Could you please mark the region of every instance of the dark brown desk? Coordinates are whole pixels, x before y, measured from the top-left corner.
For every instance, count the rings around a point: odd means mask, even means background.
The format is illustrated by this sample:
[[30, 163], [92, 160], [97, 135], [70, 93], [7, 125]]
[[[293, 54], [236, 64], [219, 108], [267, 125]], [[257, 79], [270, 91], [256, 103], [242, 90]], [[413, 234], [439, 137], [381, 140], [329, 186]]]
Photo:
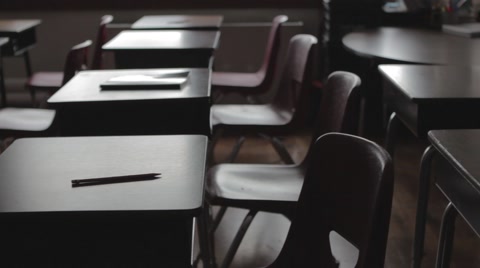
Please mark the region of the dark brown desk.
[[0, 99], [1, 97], [0, 107], [4, 107], [6, 104], [6, 90], [4, 74], [3, 69], [3, 59], [2, 61], [3, 53], [3, 48], [9, 41], [9, 39], [8, 38], [0, 37]]
[[4, 56], [23, 56], [25, 61], [27, 76], [31, 76], [32, 72], [30, 60], [28, 51], [35, 45], [36, 41], [36, 35], [35, 28], [42, 22], [39, 20], [0, 20], [0, 37], [7, 37], [10, 39], [9, 43], [5, 46], [4, 51]]
[[[480, 219], [479, 215], [480, 201], [480, 171], [479, 167], [480, 153], [480, 130], [436, 130], [428, 132], [428, 135], [431, 145], [425, 153], [429, 156], [422, 161], [420, 179], [428, 182], [430, 173], [433, 172], [437, 186], [450, 202], [446, 208], [443, 216], [440, 234], [437, 256], [437, 267], [448, 267], [453, 244], [454, 227], [456, 215], [460, 214], [475, 232], [478, 236], [480, 233]], [[428, 201], [428, 187], [419, 192], [419, 196]], [[426, 205], [420, 213], [426, 214], [427, 209]]]
[[342, 40], [344, 46], [348, 50], [357, 55], [375, 60], [379, 64], [387, 62], [428, 64], [471, 65], [480, 64], [480, 39], [476, 38], [466, 38], [448, 34], [439, 31], [404, 28], [383, 27], [374, 29], [349, 33]]
[[[61, 134], [66, 136], [89, 135], [140, 135], [163, 134], [197, 134], [210, 135], [210, 79], [211, 71], [207, 69], [138, 69], [134, 70], [113, 70], [83, 71], [79, 73], [49, 99], [47, 103], [57, 110], [60, 122]], [[102, 90], [99, 85], [113, 77], [137, 74], [161, 74], [181, 71], [189, 71], [189, 82], [181, 89], [141, 90], [137, 89], [127, 90]]]
[[147, 15], [149, 16], [144, 16], [132, 24], [131, 28], [135, 30], [143, 30], [176, 29], [204, 30], [219, 30], [223, 20], [223, 16], [219, 15]]
[[219, 31], [203, 31], [181, 30], [146, 30], [142, 31], [130, 30], [126, 30], [121, 32], [103, 46], [104, 51], [113, 51], [115, 55], [116, 68], [211, 68], [213, 52], [217, 48], [220, 34]]
[[[383, 79], [383, 92], [384, 102], [394, 114], [390, 119], [389, 125], [396, 124], [395, 120], [400, 120], [412, 133], [421, 138], [426, 138], [428, 130], [437, 129], [480, 128], [480, 118], [472, 115], [480, 114], [480, 66], [439, 66], [417, 65], [402, 65], [392, 64], [390, 65], [380, 65], [378, 69]], [[395, 131], [387, 130], [388, 149], [393, 147]]]
[[[37, 138], [16, 140], [0, 157], [0, 230], [3, 243], [8, 246], [2, 248], [0, 264], [5, 267], [191, 267], [195, 217], [199, 216], [202, 206], [207, 143], [207, 137], [197, 135], [187, 136], [170, 136], [79, 137], [65, 138]], [[71, 188], [71, 180], [86, 178], [134, 174], [161, 173], [161, 179]]]
[[[379, 69], [384, 81], [384, 102], [392, 112], [389, 122], [386, 135], [386, 147], [393, 156], [396, 135], [399, 123], [403, 123], [413, 134], [422, 139], [426, 139], [428, 130], [441, 129], [453, 129], [480, 128], [480, 117], [476, 116], [480, 111], [480, 66], [436, 66], [414, 65], [380, 65]], [[423, 246], [425, 231], [426, 214], [429, 184], [428, 175], [422, 175], [419, 184], [419, 195], [418, 200], [414, 244], [414, 267], [419, 267], [423, 253]], [[428, 149], [422, 158], [422, 163], [430, 161], [432, 149]], [[422, 168], [421, 174], [426, 171]]]
[[468, 66], [480, 64], [480, 39], [476, 38], [465, 38], [443, 33], [441, 31], [425, 30], [405, 28], [381, 27], [381, 28], [349, 33], [343, 37], [342, 41], [345, 48], [356, 55], [369, 60], [369, 68], [365, 69], [365, 73], [361, 75], [364, 88], [366, 103], [365, 119], [368, 126], [378, 131], [383, 126], [382, 109], [381, 104], [382, 100], [381, 81], [377, 68], [378, 64], [393, 63], [407, 63], [426, 64], [457, 65]]

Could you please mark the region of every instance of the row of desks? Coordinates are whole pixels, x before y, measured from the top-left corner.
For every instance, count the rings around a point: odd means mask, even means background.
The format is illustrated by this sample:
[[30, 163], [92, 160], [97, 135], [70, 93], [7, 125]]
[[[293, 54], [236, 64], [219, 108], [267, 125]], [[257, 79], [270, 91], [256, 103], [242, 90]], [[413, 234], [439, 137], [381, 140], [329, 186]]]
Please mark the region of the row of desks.
[[414, 134], [421, 139], [428, 140], [431, 144], [424, 153], [421, 163], [415, 232], [413, 250], [413, 267], [420, 268], [423, 251], [430, 181], [430, 173], [434, 173], [437, 186], [452, 203], [447, 207], [443, 218], [437, 257], [437, 267], [448, 267], [452, 246], [455, 215], [459, 213], [478, 234], [480, 223], [478, 216], [480, 192], [480, 175], [476, 164], [480, 158], [480, 129], [480, 100], [480, 67], [476, 66], [480, 61], [480, 40], [455, 36], [436, 31], [394, 28], [386, 27], [367, 31], [350, 33], [344, 37], [343, 43], [347, 49], [370, 60], [372, 68], [369, 78], [382, 80], [383, 92], [375, 88], [370, 88], [392, 113], [389, 120], [386, 135], [386, 147], [393, 156], [397, 129], [400, 123], [404, 125]]
[[[1, 264], [27, 266], [77, 266], [100, 267], [121, 265], [128, 267], [191, 267], [192, 261], [196, 217], [200, 215], [203, 204], [203, 191], [209, 129], [211, 57], [219, 39], [219, 32], [205, 26], [205, 17], [201, 30], [135, 31], [124, 31], [103, 46], [105, 50], [114, 51], [119, 68], [156, 67], [155, 69], [135, 69], [84, 71], [80, 72], [48, 100], [49, 105], [56, 109], [61, 135], [67, 137], [18, 139], [0, 157], [0, 232], [11, 250], [2, 251]], [[100, 85], [111, 78], [128, 75], [160, 75], [169, 72], [188, 72], [188, 82], [180, 89], [162, 89], [102, 90]], [[80, 187], [72, 187], [71, 180], [137, 174], [161, 172], [160, 179]], [[166, 16], [175, 25], [192, 22], [178, 16]], [[132, 25], [152, 24], [151, 16]], [[216, 16], [215, 29], [219, 26], [222, 16]], [[8, 40], [0, 38], [0, 44], [8, 45]], [[186, 49], [203, 56], [191, 56]], [[169, 66], [179, 69], [156, 69]], [[144, 42], [140, 47], [136, 42]]]

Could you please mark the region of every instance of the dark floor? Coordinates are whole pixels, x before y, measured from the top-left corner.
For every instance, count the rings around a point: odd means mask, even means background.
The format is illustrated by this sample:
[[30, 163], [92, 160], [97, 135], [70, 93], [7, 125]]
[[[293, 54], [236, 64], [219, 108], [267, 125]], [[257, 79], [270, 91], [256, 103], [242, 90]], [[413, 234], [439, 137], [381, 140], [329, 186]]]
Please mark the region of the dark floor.
[[[407, 133], [401, 139], [397, 145], [397, 151], [395, 155], [395, 186], [387, 252], [385, 267], [396, 268], [410, 267], [417, 194], [419, 166], [421, 156], [427, 145]], [[260, 267], [272, 261], [280, 250], [289, 227], [289, 221], [281, 215], [259, 213], [255, 219], [239, 249], [231, 267]], [[464, 221], [459, 217], [456, 224], [457, 228], [451, 267], [480, 267], [480, 240]], [[422, 267], [434, 267], [440, 219], [447, 201], [436, 188], [432, 187], [427, 226], [425, 254]], [[225, 216], [223, 221], [216, 233], [216, 251], [217, 263], [221, 263], [224, 254], [246, 211], [238, 209], [230, 209]], [[251, 139], [242, 150], [236, 162], [280, 163], [281, 162], [267, 142], [256, 139]], [[309, 135], [301, 135], [285, 140], [289, 150], [297, 160], [302, 158], [309, 140]], [[215, 152], [215, 159], [220, 162], [224, 158], [235, 140], [228, 138], [221, 141]]]

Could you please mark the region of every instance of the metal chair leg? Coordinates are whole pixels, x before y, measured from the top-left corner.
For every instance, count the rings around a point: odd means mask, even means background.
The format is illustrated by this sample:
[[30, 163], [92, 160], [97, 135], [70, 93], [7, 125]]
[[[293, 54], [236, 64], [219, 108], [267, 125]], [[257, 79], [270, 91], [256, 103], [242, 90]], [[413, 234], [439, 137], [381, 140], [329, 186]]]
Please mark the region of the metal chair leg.
[[230, 154], [227, 158], [225, 162], [229, 163], [233, 163], [235, 160], [240, 150], [246, 139], [246, 137], [245, 136], [241, 136], [237, 141], [232, 150]]
[[209, 229], [209, 232], [214, 233], [219, 225], [228, 207], [224, 206], [222, 206], [215, 217]]
[[293, 159], [288, 151], [282, 142], [276, 137], [272, 137], [270, 140], [273, 146], [277, 153], [285, 164], [295, 164]]
[[420, 268], [421, 260], [423, 256], [425, 229], [426, 220], [428, 204], [430, 181], [430, 173], [431, 169], [432, 159], [435, 154], [436, 150], [430, 145], [423, 154], [421, 161], [421, 167], [419, 181], [419, 185], [417, 205], [417, 209], [415, 227], [414, 243], [413, 248], [413, 268]]
[[280, 157], [282, 161], [286, 164], [295, 164], [293, 159], [288, 151], [280, 139], [276, 137], [272, 137], [268, 135], [261, 133], [257, 134], [264, 139], [268, 140], [272, 145], [276, 152]]
[[449, 203], [446, 208], [443, 215], [441, 224], [439, 240], [437, 252], [436, 267], [439, 268], [448, 268], [450, 263], [454, 237], [455, 227], [455, 220], [458, 213], [452, 203]]
[[250, 210], [244, 219], [237, 233], [234, 238], [234, 239], [227, 252], [223, 262], [222, 263], [221, 268], [225, 268], [229, 267], [242, 240], [255, 216], [257, 212], [257, 211]]

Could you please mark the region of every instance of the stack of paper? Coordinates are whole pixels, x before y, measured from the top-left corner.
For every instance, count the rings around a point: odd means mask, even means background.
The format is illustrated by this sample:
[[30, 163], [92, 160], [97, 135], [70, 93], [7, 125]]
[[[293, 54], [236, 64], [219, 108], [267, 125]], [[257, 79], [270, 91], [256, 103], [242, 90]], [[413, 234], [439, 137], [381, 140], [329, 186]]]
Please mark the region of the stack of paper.
[[113, 77], [106, 81], [100, 84], [101, 90], [116, 90], [123, 89], [127, 90], [132, 89], [180, 89], [187, 83], [188, 79], [188, 72], [178, 72], [174, 73], [154, 74], [139, 74], [125, 75]]

